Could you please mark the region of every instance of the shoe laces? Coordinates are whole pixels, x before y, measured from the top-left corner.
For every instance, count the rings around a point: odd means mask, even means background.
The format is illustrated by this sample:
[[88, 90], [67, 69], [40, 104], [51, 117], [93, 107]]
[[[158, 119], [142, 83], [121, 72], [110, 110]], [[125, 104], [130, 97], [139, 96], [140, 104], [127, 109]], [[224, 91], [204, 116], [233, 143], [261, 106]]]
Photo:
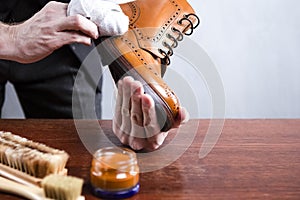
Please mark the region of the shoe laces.
[[[169, 33], [166, 34], [166, 37], [171, 40], [171, 44], [170, 44], [165, 41], [162, 43], [168, 50], [167, 52], [161, 49], [159, 49], [160, 54], [162, 54], [164, 58], [163, 58], [165, 66], [166, 65], [170, 65], [171, 62], [169, 57], [173, 55], [173, 49], [177, 47], [178, 46], [178, 42], [183, 40], [183, 34], [187, 36], [193, 35], [192, 34], [194, 29], [197, 28], [200, 23], [200, 20], [197, 15], [196, 15], [192, 13], [190, 14], [184, 15], [182, 16], [184, 17], [177, 21], [179, 25], [183, 25], [185, 20], [188, 24], [187, 27], [190, 26], [189, 32], [185, 32], [183, 33], [179, 30], [174, 27], [171, 28], [172, 32], [178, 36], [176, 37], [175, 37]], [[193, 22], [191, 20], [191, 18], [195, 18], [196, 19], [196, 23], [194, 25]]]

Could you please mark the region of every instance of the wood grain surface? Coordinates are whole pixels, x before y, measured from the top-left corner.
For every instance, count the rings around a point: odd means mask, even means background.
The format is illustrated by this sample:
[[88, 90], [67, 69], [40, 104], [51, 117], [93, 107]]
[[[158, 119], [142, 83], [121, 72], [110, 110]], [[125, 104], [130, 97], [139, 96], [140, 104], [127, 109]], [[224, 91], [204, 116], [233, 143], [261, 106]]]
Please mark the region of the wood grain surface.
[[[221, 136], [211, 152], [205, 158], [199, 159], [199, 151], [210, 124], [210, 120], [192, 120], [185, 125], [186, 134], [186, 138], [193, 137], [191, 146], [176, 160], [169, 165], [151, 172], [141, 173], [140, 179], [141, 191], [130, 199], [230, 199], [300, 199], [300, 119], [282, 120], [278, 119], [268, 120], [258, 120], [226, 120], [223, 129]], [[67, 165], [68, 174], [83, 178], [85, 181], [83, 193], [87, 200], [98, 199], [91, 194], [91, 187], [89, 181], [89, 172], [92, 155], [85, 147], [79, 137], [73, 120], [45, 120], [29, 119], [25, 120], [1, 119], [0, 124], [0, 130], [9, 131], [56, 148], [65, 150], [71, 155]], [[111, 132], [111, 120], [97, 122], [110, 140], [116, 145], [121, 145]], [[93, 127], [88, 125], [96, 122], [86, 120], [79, 122], [85, 125], [85, 132], [92, 131]], [[0, 192], [0, 199], [6, 199], [10, 200], [22, 198]], [[189, 133], [189, 127], [194, 123], [199, 124], [195, 137]], [[171, 143], [176, 133], [170, 133], [165, 146]], [[180, 143], [177, 148], [182, 148]]]

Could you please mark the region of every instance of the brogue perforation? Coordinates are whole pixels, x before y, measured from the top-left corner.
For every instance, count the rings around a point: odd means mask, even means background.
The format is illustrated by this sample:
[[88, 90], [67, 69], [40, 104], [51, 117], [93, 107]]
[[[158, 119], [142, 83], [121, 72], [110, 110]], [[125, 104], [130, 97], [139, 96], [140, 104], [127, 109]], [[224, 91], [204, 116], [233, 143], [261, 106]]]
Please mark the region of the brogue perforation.
[[170, 58], [173, 54], [174, 49], [179, 46], [179, 42], [183, 40], [184, 36], [192, 34], [194, 29], [199, 25], [199, 19], [190, 5], [184, 0], [136, 0], [136, 1], [121, 5], [123, 12], [129, 17], [130, 23], [128, 32], [121, 36], [106, 39], [102, 43], [104, 47], [103, 54], [108, 55], [115, 59], [109, 65], [110, 70], [113, 77], [116, 82], [126, 74], [143, 83], [144, 91], [152, 97], [154, 101], [158, 120], [162, 131], [168, 131], [174, 124], [179, 111], [179, 101], [176, 95], [163, 80], [162, 77], [167, 67], [171, 62]]

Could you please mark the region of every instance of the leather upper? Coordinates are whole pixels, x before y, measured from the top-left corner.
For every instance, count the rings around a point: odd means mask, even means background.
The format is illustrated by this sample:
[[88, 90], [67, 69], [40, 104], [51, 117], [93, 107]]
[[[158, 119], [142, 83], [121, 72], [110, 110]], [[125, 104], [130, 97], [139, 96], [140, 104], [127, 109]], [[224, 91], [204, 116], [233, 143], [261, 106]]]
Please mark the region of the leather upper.
[[174, 118], [177, 116], [179, 108], [179, 101], [174, 93], [162, 79], [163, 70], [169, 63], [169, 57], [173, 54], [173, 50], [182, 39], [183, 35], [188, 32], [196, 26], [198, 22], [198, 18], [193, 15], [194, 11], [186, 0], [136, 0], [136, 1], [120, 5], [124, 13], [129, 17], [130, 23], [129, 31], [124, 34], [124, 35], [112, 38], [114, 45], [118, 50], [121, 56], [127, 60], [132, 68], [141, 75], [146, 82], [168, 106]]
[[[123, 12], [129, 17], [130, 23], [130, 28], [134, 33], [139, 47], [146, 50], [150, 51], [158, 57], [163, 58], [165, 57], [160, 53], [159, 49], [163, 50], [164, 52], [168, 52], [169, 49], [164, 45], [164, 42], [171, 45], [175, 42], [166, 36], [168, 34], [172, 35], [175, 39], [179, 37], [178, 33], [173, 30], [172, 31], [172, 27], [178, 30], [183, 33], [187, 31], [190, 27], [190, 25], [187, 21], [183, 21], [183, 23], [179, 25], [179, 21], [184, 18], [184, 16], [195, 12], [189, 4], [188, 4], [186, 0], [138, 0], [131, 3], [121, 5]], [[195, 22], [195, 18], [191, 18], [192, 22]]]

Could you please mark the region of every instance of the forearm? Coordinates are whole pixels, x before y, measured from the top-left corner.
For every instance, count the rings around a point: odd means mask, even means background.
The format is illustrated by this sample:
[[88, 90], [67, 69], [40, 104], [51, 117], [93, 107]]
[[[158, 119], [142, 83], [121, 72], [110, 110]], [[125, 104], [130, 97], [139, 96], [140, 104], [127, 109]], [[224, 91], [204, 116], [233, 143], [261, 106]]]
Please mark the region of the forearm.
[[96, 39], [98, 36], [98, 29], [96, 24], [84, 17], [79, 15], [73, 16], [66, 16], [66, 12], [68, 4], [59, 2], [51, 1], [32, 17], [22, 23], [15, 25], [8, 25], [0, 22], [0, 59], [4, 59], [16, 61], [22, 63], [30, 63], [38, 61], [46, 57], [56, 50], [67, 44], [75, 43], [79, 43], [87, 45], [91, 45], [91, 38]]
[[14, 39], [15, 35], [14, 26], [12, 25], [5, 24], [1, 22], [0, 23], [0, 59], [13, 60], [15, 60], [15, 44]]

